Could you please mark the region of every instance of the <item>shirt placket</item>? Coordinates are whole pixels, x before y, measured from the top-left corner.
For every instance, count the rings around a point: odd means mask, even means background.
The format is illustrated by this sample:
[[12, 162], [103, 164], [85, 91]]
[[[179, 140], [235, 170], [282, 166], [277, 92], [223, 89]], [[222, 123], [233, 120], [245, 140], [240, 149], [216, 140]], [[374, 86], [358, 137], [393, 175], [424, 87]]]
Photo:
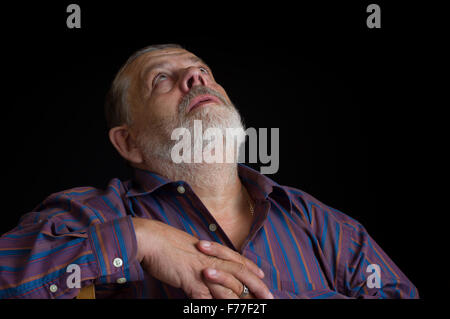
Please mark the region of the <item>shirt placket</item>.
[[261, 229], [264, 225], [270, 210], [271, 205], [269, 201], [267, 200], [257, 200], [256, 202], [255, 200], [255, 205], [254, 209], [255, 219], [250, 229], [249, 236], [248, 234], [247, 238], [242, 246], [242, 251], [241, 249], [240, 253], [243, 253], [247, 247], [250, 242], [254, 239], [256, 235]]
[[[177, 186], [178, 196], [184, 197], [184, 199], [191, 204], [189, 208], [185, 211], [191, 216], [194, 222], [197, 221], [199, 222], [195, 226], [200, 226], [207, 236], [207, 240], [218, 241], [227, 246], [235, 250], [235, 248], [233, 244], [212, 214], [208, 210], [197, 196], [191, 189], [188, 185], [181, 184]], [[202, 233], [198, 235], [202, 237]], [[206, 238], [199, 238], [204, 239]]]

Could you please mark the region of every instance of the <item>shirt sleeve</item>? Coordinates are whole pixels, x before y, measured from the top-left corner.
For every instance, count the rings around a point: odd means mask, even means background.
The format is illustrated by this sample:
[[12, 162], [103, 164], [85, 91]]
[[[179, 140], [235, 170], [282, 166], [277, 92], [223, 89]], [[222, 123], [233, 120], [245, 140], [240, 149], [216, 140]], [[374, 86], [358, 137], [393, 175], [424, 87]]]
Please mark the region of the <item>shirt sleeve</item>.
[[418, 299], [419, 295], [418, 290], [373, 239], [362, 225], [357, 224], [350, 228], [350, 234], [345, 242], [343, 249], [343, 253], [344, 257], [340, 266], [342, 269], [343, 279], [339, 288], [345, 295], [356, 298], [378, 298], [382, 299], [386, 298], [393, 299]]
[[331, 235], [329, 241], [336, 242], [336, 254], [329, 250], [324, 249], [324, 256], [331, 269], [333, 264], [337, 267], [332, 280], [336, 284], [330, 288], [323, 288], [302, 292], [297, 295], [284, 291], [273, 291], [274, 297], [282, 299], [402, 299], [419, 299], [419, 294], [416, 288], [387, 255], [370, 236], [362, 225], [337, 211], [333, 221], [338, 225], [340, 237], [335, 234]]
[[117, 283], [143, 280], [143, 271], [137, 259], [137, 244], [131, 216], [127, 215], [123, 202], [120, 198], [118, 183], [111, 183], [106, 191], [101, 191], [91, 188], [76, 189], [51, 195], [32, 212], [23, 216], [17, 227], [0, 237], [0, 298], [75, 298], [81, 288], [94, 284]]

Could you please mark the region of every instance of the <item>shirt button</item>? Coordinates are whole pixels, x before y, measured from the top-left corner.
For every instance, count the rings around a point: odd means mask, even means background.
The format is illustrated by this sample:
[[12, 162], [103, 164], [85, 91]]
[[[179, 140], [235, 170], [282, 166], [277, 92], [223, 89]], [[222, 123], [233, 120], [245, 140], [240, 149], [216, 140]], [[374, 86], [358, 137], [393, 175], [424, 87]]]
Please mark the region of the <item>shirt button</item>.
[[209, 230], [213, 232], [217, 230], [217, 228], [216, 224], [213, 223], [209, 225]]
[[115, 281], [119, 284], [122, 284], [126, 282], [126, 278], [122, 277], [120, 278], [119, 278]]
[[53, 293], [55, 293], [58, 289], [57, 285], [53, 284], [49, 287], [49, 290]]
[[113, 261], [113, 265], [118, 268], [119, 266], [120, 268], [123, 264], [123, 262], [121, 258], [115, 258]]
[[181, 194], [185, 193], [185, 188], [181, 185], [180, 184], [177, 188], [177, 191]]

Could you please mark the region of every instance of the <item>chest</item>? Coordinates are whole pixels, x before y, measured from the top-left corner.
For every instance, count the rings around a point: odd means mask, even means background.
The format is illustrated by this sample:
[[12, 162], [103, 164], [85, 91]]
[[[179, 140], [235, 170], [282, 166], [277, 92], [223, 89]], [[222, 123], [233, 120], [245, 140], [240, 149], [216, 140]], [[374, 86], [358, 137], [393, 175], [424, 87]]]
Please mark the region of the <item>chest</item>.
[[233, 244], [236, 249], [240, 251], [247, 238], [250, 234], [250, 230], [252, 225], [253, 219], [252, 215], [248, 214], [234, 220], [218, 220], [219, 225]]
[[[216, 218], [200, 205], [195, 205], [194, 201], [183, 197], [175, 198], [161, 198], [155, 199], [149, 196], [133, 203], [133, 213], [137, 216], [157, 219], [201, 239], [216, 241], [225, 245], [228, 238], [236, 249], [260, 267], [266, 275], [264, 281], [270, 289], [284, 291], [295, 294], [299, 292], [328, 287], [334, 289], [336, 271], [338, 266], [333, 258], [335, 255], [334, 250], [330, 253], [325, 249], [329, 246], [320, 245], [324, 234], [329, 234], [334, 227], [328, 226], [328, 232], [321, 232], [317, 238], [308, 225], [298, 218], [278, 209], [273, 205], [264, 207], [256, 206], [254, 216], [247, 210], [242, 210], [241, 218], [236, 219], [224, 218]], [[243, 245], [251, 234], [253, 240], [243, 249]], [[263, 220], [260, 215], [268, 215]], [[336, 246], [329, 245], [332, 250]]]

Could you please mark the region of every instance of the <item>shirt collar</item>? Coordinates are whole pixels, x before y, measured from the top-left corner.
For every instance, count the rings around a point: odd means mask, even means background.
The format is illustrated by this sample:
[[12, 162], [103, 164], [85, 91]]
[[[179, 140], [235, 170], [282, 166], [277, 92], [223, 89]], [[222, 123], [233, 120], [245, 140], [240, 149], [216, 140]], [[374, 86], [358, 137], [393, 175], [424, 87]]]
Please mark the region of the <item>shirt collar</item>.
[[287, 192], [286, 188], [280, 185], [273, 180], [268, 177], [249, 167], [243, 164], [238, 164], [238, 170], [239, 176], [242, 182], [246, 187], [250, 194], [254, 200], [268, 200], [268, 197], [270, 197], [278, 203], [286, 210], [292, 214], [292, 201], [288, 191]]
[[135, 168], [133, 170], [133, 176], [131, 182], [131, 186], [129, 190], [126, 195], [128, 197], [145, 195], [153, 192], [159, 188], [165, 185], [173, 183], [174, 182], [163, 176], [148, 170]]
[[[281, 206], [289, 212], [292, 212], [292, 203], [289, 192], [287, 192], [285, 188], [266, 176], [243, 164], [238, 164], [238, 173], [241, 180], [254, 200], [268, 200], [269, 196], [278, 202]], [[149, 194], [162, 187], [169, 184], [176, 184], [181, 181], [172, 181], [163, 176], [148, 170], [134, 168], [133, 173], [133, 177], [131, 181], [131, 186], [126, 195], [127, 197], [140, 196]]]

